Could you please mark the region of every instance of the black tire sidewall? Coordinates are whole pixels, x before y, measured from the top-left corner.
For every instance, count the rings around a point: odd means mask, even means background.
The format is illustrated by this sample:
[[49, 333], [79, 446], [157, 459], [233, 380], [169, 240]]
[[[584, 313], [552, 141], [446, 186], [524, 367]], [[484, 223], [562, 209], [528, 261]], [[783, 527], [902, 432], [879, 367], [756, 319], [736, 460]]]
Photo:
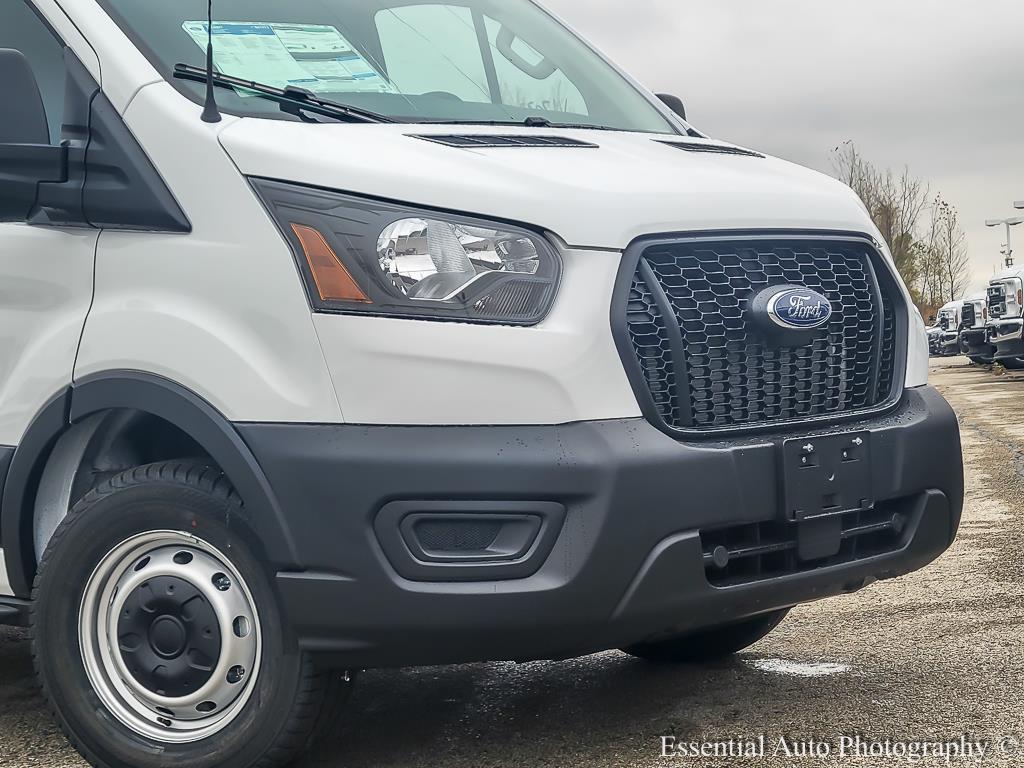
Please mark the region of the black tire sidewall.
[[[188, 763], [189, 768], [247, 768], [256, 764], [273, 746], [291, 710], [303, 669], [302, 655], [283, 633], [281, 613], [266, 569], [256, 557], [237, 504], [209, 493], [175, 483], [147, 482], [117, 490], [77, 506], [55, 535], [40, 566], [33, 606], [33, 649], [38, 673], [48, 699], [67, 734], [89, 758], [111, 768], [154, 768]], [[247, 583], [259, 616], [262, 638], [262, 658], [256, 686], [242, 712], [224, 730], [204, 740], [188, 744], [159, 744], [136, 734], [111, 715], [95, 693], [86, 674], [79, 641], [79, 613], [85, 587], [98, 562], [117, 545], [135, 535], [156, 530], [182, 531], [195, 535], [223, 553]]]

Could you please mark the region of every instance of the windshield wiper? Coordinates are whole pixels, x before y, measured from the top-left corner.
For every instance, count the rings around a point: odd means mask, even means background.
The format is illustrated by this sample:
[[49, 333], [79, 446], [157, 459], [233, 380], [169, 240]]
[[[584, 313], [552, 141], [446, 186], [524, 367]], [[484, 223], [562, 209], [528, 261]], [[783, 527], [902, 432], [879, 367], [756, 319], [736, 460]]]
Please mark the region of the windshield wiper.
[[[214, 86], [233, 89], [242, 88], [262, 98], [277, 102], [283, 112], [294, 115], [304, 120], [309, 120], [301, 113], [311, 113], [348, 122], [375, 123], [392, 123], [396, 121], [384, 115], [360, 108], [321, 98], [308, 90], [291, 86], [281, 89], [261, 83], [214, 72], [212, 76]], [[174, 74], [176, 78], [206, 83], [208, 75], [206, 69], [180, 63], [174, 66]]]
[[519, 126], [543, 128], [597, 130], [619, 131], [623, 129], [612, 128], [607, 126], [588, 124], [557, 123], [543, 117], [529, 117], [522, 121], [512, 120], [503, 121], [499, 120], [432, 120], [420, 121], [426, 124], [450, 125], [489, 126], [497, 127], [504, 126]]

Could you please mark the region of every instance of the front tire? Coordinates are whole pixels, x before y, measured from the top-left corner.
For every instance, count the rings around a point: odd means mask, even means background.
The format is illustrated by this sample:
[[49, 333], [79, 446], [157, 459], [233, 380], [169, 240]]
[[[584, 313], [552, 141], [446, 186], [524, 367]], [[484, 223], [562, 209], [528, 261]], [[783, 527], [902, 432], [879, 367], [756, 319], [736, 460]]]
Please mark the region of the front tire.
[[781, 624], [789, 612], [788, 608], [725, 625], [711, 628], [694, 633], [662, 640], [634, 645], [623, 649], [625, 653], [656, 663], [703, 663], [718, 660], [732, 655], [747, 648], [765, 637]]
[[44, 553], [35, 584], [32, 619], [34, 660], [39, 681], [63, 731], [88, 761], [104, 768], [159, 768], [186, 763], [190, 768], [268, 768], [284, 765], [309, 744], [321, 725], [319, 713], [334, 710], [350, 689], [346, 676], [319, 671], [287, 634], [271, 580], [245, 524], [241, 502], [221, 472], [203, 461], [176, 461], [134, 468], [85, 495], [59, 527]]

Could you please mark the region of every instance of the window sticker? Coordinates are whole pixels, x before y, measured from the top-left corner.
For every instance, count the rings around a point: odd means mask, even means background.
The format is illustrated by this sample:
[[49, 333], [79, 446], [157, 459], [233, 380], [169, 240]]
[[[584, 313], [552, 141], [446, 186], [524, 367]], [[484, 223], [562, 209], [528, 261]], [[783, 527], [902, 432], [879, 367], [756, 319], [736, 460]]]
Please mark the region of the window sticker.
[[[256, 22], [214, 22], [213, 29], [215, 66], [221, 73], [281, 88], [293, 86], [307, 89], [315, 93], [348, 92], [395, 93], [395, 88], [333, 26]], [[182, 28], [204, 51], [207, 44], [207, 23], [203, 21], [186, 21]]]

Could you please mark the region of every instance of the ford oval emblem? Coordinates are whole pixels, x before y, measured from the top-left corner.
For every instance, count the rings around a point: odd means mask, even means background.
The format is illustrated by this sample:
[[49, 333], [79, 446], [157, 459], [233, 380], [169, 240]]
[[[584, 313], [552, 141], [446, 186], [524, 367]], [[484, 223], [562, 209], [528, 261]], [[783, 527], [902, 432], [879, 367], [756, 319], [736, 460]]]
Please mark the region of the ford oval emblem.
[[827, 297], [813, 290], [797, 288], [786, 288], [770, 297], [767, 307], [769, 316], [775, 324], [784, 328], [804, 330], [816, 329], [826, 324], [833, 314], [833, 309]]

